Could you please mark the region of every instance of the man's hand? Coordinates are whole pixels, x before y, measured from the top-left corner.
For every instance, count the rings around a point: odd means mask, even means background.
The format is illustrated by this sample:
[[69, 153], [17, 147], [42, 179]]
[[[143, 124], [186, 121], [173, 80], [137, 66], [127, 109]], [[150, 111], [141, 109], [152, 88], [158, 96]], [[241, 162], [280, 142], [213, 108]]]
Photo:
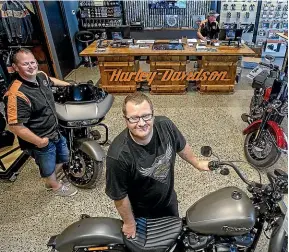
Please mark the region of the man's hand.
[[49, 142], [49, 139], [46, 137], [42, 138], [41, 139], [41, 140], [37, 145], [38, 148], [43, 148], [47, 146]]
[[127, 238], [135, 238], [136, 232], [136, 223], [129, 224], [125, 224], [124, 222], [122, 229], [122, 230], [124, 234]]
[[209, 164], [209, 161], [201, 160], [200, 161], [199, 159], [198, 164], [196, 167], [198, 170], [203, 171], [210, 171], [208, 164]]

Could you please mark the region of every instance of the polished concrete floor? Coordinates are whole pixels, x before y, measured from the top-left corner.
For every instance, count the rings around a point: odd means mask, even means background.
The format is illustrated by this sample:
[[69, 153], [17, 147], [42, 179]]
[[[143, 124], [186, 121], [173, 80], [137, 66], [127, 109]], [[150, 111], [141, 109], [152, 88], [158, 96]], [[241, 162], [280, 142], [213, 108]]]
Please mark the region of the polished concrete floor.
[[[104, 174], [96, 189], [90, 190], [80, 190], [76, 196], [69, 198], [57, 197], [45, 190], [44, 185], [40, 178], [36, 165], [31, 159], [23, 169], [17, 180], [13, 183], [0, 183], [0, 251], [19, 252], [40, 252], [47, 251], [46, 244], [50, 236], [57, 234], [72, 223], [78, 220], [81, 214], [88, 214], [92, 216], [103, 216], [118, 217], [112, 201], [104, 194], [105, 182]], [[191, 146], [196, 155], [200, 157], [200, 147], [209, 144], [222, 160], [245, 160], [243, 149], [244, 137], [241, 132], [247, 125], [240, 120], [240, 115], [248, 110], [252, 92], [249, 82], [243, 76], [241, 83], [237, 84], [236, 93], [229, 95], [202, 95], [195, 92], [191, 92], [185, 95], [158, 95], [150, 96], [154, 104], [156, 115], [165, 115], [175, 122]], [[175, 188], [178, 195], [180, 214], [184, 216], [187, 208], [199, 199], [209, 193], [226, 186], [237, 186], [246, 191], [245, 186], [233, 171], [227, 177], [214, 173], [202, 173], [197, 171], [179, 157], [176, 161], [175, 172]], [[125, 127], [121, 114], [121, 107], [124, 96], [118, 95], [115, 99], [113, 106], [107, 115], [105, 121], [110, 131], [109, 137], [111, 141]], [[68, 79], [74, 79], [78, 81], [97, 80], [98, 69], [81, 68], [68, 76]], [[247, 164], [239, 163], [244, 173], [251, 180], [258, 180], [258, 173]], [[283, 156], [271, 169], [278, 168], [287, 170], [287, 156]], [[258, 252], [267, 251], [268, 240], [263, 237], [258, 247]], [[265, 173], [262, 173], [262, 179], [266, 180]], [[287, 132], [287, 122], [284, 126]], [[247, 71], [243, 71], [244, 76]]]

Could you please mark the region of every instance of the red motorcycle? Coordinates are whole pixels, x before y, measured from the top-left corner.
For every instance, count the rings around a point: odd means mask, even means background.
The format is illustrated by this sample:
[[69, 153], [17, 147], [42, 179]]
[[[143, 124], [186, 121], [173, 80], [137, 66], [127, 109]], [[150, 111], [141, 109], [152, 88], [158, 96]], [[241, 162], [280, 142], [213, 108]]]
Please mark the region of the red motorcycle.
[[271, 63], [260, 62], [258, 66], [253, 70], [252, 70], [248, 76], [249, 78], [253, 78], [252, 87], [254, 90], [254, 94], [252, 98], [251, 98], [249, 114], [243, 114], [241, 119], [245, 122], [251, 123], [256, 120], [261, 119], [265, 108], [269, 100], [273, 84], [275, 80], [280, 78], [280, 71], [278, 66], [273, 64], [276, 59], [272, 56], [266, 54], [265, 59]]
[[282, 152], [287, 153], [288, 146], [287, 143], [287, 137], [280, 125], [285, 117], [288, 113], [288, 90], [287, 81], [275, 79], [272, 87], [265, 89], [264, 98], [261, 105], [262, 107], [262, 113], [261, 118], [256, 119], [244, 114], [242, 115], [242, 119], [250, 124], [242, 133], [246, 136], [244, 146], [245, 156], [249, 163], [260, 169], [264, 169], [269, 167], [276, 163]]

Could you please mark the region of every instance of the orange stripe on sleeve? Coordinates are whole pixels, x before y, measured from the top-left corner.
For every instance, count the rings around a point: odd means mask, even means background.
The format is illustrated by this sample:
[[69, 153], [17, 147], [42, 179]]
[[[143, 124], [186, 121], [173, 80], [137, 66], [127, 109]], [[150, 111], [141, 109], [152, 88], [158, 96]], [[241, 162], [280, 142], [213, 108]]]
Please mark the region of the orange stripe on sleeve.
[[17, 114], [17, 96], [13, 95], [9, 95], [8, 98], [7, 109], [7, 113], [8, 121], [7, 119], [8, 124], [13, 124], [18, 123]]
[[30, 107], [31, 105], [31, 103], [29, 99], [23, 93], [19, 91], [20, 85], [21, 87], [22, 82], [18, 80], [15, 80], [9, 89], [6, 93], [5, 96], [8, 96], [7, 107], [7, 120], [8, 124], [13, 124], [18, 123], [17, 110], [17, 97], [19, 97], [23, 99], [27, 102]]

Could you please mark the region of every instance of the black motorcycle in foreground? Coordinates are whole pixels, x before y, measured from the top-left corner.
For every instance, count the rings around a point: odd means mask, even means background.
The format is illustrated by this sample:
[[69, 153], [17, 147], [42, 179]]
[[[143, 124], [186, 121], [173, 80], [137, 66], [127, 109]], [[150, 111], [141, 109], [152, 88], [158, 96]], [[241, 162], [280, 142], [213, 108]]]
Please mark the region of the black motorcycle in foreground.
[[[247, 180], [232, 162], [212, 161], [208, 164], [211, 170], [220, 170], [221, 175], [229, 175], [229, 167], [234, 169], [243, 182], [247, 184], [247, 188], [251, 195], [250, 199], [245, 192], [236, 187], [226, 187], [216, 191], [202, 198], [188, 209], [184, 218], [168, 217], [153, 219], [140, 218], [136, 219], [137, 226], [136, 237], [128, 240], [121, 231], [122, 221], [118, 219], [110, 218], [91, 217], [87, 216], [69, 226], [60, 234], [51, 238], [47, 245], [52, 248], [52, 251], [65, 252], [103, 251], [154, 252], [175, 251], [198, 252], [236, 252], [255, 251], [262, 231], [272, 231], [268, 252], [286, 252], [288, 237], [284, 222], [287, 210], [282, 203], [283, 195], [287, 193], [288, 187], [288, 175], [281, 170], [275, 170], [274, 174], [268, 173], [269, 184], [263, 184]], [[208, 146], [204, 146], [201, 151], [204, 156], [212, 155], [212, 149]]]
[[264, 169], [269, 167], [276, 163], [280, 157], [281, 153], [287, 153], [288, 147], [287, 138], [281, 126], [284, 117], [288, 115], [288, 85], [287, 80], [274, 80], [273, 85], [270, 89], [270, 93], [267, 99], [262, 102], [262, 112], [259, 118], [253, 117], [248, 117], [252, 120], [247, 120], [243, 114], [242, 119], [250, 124], [242, 133], [246, 136], [244, 144], [244, 150], [247, 161], [251, 164], [260, 169]]
[[[64, 165], [64, 172], [69, 181], [75, 186], [82, 188], [91, 188], [95, 187], [97, 182], [101, 176], [103, 168], [103, 161], [105, 154], [101, 146], [102, 145], [108, 143], [108, 129], [106, 125], [102, 123], [106, 114], [107, 114], [113, 103], [113, 96], [90, 83], [82, 83], [63, 87], [57, 87], [54, 91], [54, 95], [56, 110], [56, 114], [59, 124], [61, 133], [66, 137], [70, 153], [70, 158], [69, 163]], [[104, 141], [100, 142], [101, 137], [100, 132], [94, 127], [103, 127], [105, 130], [105, 137]]]

